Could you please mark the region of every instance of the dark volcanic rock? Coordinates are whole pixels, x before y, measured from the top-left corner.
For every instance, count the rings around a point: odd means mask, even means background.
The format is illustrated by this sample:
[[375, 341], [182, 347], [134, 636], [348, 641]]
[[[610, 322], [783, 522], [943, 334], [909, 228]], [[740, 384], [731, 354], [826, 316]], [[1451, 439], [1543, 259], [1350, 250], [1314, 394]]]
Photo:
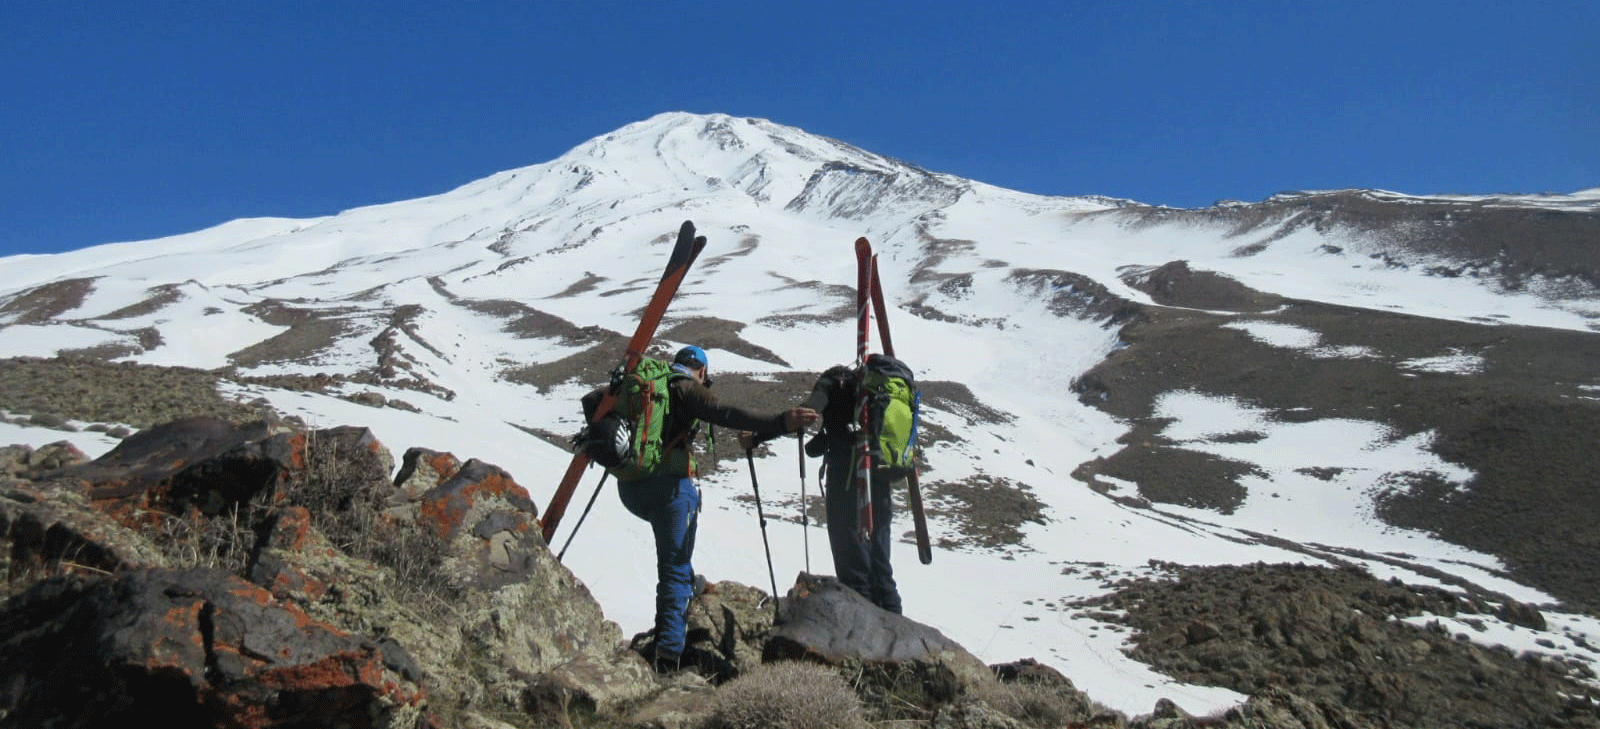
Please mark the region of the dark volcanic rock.
[[763, 661], [791, 659], [837, 664], [846, 662], [887, 667], [919, 664], [949, 672], [956, 683], [980, 683], [994, 679], [991, 671], [981, 661], [936, 629], [882, 609], [832, 577], [801, 573], [786, 597], [781, 601], [777, 623], [767, 640], [763, 655]]
[[[216, 482], [209, 478], [223, 469], [200, 465], [227, 452], [268, 439], [271, 434], [265, 423], [237, 426], [217, 418], [194, 417], [146, 429], [122, 441], [117, 447], [92, 462], [54, 474], [55, 481], [80, 485], [99, 507], [128, 523], [137, 523], [141, 512], [185, 513], [191, 509], [219, 511], [224, 503], [246, 501], [267, 484], [272, 471], [287, 466], [291, 456], [285, 449], [251, 446], [260, 468], [248, 467]], [[191, 470], [208, 472], [207, 478], [184, 478]]]
[[[129, 437], [112, 450], [94, 461], [50, 473], [49, 478], [56, 486], [81, 490], [99, 508], [130, 527], [149, 526], [167, 515], [208, 517], [248, 508], [252, 501], [276, 504], [306, 502], [315, 507], [349, 508], [351, 499], [365, 488], [394, 489], [388, 484], [393, 459], [368, 429], [345, 427], [309, 432], [276, 432], [262, 421], [239, 426], [212, 417], [196, 417], [156, 426]], [[342, 492], [329, 499], [330, 488]]]
[[802, 573], [780, 605], [778, 624], [768, 641], [767, 659], [814, 657], [829, 661], [849, 658], [863, 661], [894, 662], [924, 659], [949, 651], [962, 651], [961, 647], [933, 628], [879, 608], [834, 578]]
[[209, 570], [145, 570], [104, 578], [67, 577], [44, 581], [14, 600], [0, 621], [0, 700], [6, 725], [92, 727], [157, 718], [168, 726], [382, 726], [396, 707], [417, 701], [422, 695], [418, 686], [386, 670], [381, 649], [276, 602], [264, 591], [224, 572]]

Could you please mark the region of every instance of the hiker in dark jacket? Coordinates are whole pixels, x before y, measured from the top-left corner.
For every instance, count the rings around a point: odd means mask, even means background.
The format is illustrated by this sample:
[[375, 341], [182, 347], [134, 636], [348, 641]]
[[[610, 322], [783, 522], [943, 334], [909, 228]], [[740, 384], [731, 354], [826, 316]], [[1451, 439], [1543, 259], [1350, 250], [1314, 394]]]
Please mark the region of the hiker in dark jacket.
[[[691, 448], [701, 422], [770, 436], [793, 432], [817, 421], [818, 412], [802, 406], [764, 417], [738, 407], [721, 403], [708, 387], [708, 364], [704, 350], [691, 344], [678, 352], [671, 368], [684, 377], [674, 377], [667, 386], [671, 398], [661, 440], [666, 446], [661, 468], [655, 474], [631, 481], [617, 481], [621, 499], [628, 511], [650, 523], [654, 534], [658, 571], [655, 626], [655, 665], [660, 671], [677, 668], [685, 646], [685, 616], [693, 594], [695, 576], [692, 563], [701, 499], [695, 482], [696, 470]], [[597, 391], [584, 398], [585, 412], [592, 412], [604, 391]]]
[[842, 364], [823, 372], [803, 406], [821, 413], [821, 432], [806, 444], [806, 454], [812, 457], [822, 456], [828, 533], [836, 574], [840, 581], [885, 610], [898, 614], [903, 611], [890, 560], [893, 490], [907, 487], [904, 477], [888, 477], [874, 470], [870, 478], [873, 523], [871, 540], [863, 540], [860, 535], [856, 497], [856, 440], [853, 427], [857, 417], [856, 372]]

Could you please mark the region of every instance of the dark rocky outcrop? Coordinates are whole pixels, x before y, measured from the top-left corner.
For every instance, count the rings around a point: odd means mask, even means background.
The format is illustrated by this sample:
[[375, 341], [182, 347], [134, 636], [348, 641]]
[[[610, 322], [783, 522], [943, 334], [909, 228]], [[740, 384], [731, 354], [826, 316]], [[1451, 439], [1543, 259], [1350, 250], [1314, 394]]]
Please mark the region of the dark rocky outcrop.
[[621, 634], [577, 578], [553, 559], [538, 534], [534, 504], [510, 475], [489, 463], [419, 450], [397, 487], [388, 450], [363, 428], [301, 431], [193, 417], [146, 430], [92, 462], [63, 447], [6, 449], [0, 479], [0, 525], [8, 599], [0, 613], [5, 693], [0, 696], [0, 726], [98, 726], [165, 705], [178, 725], [253, 726], [454, 726], [532, 710], [553, 685], [562, 705], [614, 713], [659, 689], [647, 664], [622, 646]]
[[832, 663], [850, 660], [866, 663], [900, 663], [914, 661], [942, 661], [967, 667], [975, 665], [983, 672], [988, 671], [978, 660], [937, 630], [900, 615], [883, 610], [835, 578], [802, 573], [781, 603], [778, 622], [767, 642], [765, 656], [769, 659], [809, 659]]
[[66, 576], [43, 581], [9, 602], [0, 624], [0, 704], [7, 726], [101, 726], [145, 716], [160, 716], [164, 725], [258, 727], [281, 726], [389, 726], [394, 716], [421, 701], [421, 686], [393, 671], [383, 649], [375, 642], [348, 634], [270, 596], [260, 588], [222, 570], [134, 570], [107, 577]]

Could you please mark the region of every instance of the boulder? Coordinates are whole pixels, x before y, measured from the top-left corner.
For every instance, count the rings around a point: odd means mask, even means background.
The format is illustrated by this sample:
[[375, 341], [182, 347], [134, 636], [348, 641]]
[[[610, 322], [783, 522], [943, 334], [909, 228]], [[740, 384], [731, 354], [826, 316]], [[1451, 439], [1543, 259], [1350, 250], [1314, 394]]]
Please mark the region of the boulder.
[[810, 660], [832, 665], [859, 665], [893, 683], [910, 676], [935, 701], [950, 699], [974, 687], [995, 683], [994, 673], [975, 656], [937, 630], [906, 617], [883, 610], [833, 577], [801, 573], [780, 605], [779, 617], [763, 649], [763, 661], [786, 660]]
[[761, 664], [765, 643], [774, 623], [775, 614], [771, 596], [762, 590], [732, 581], [709, 583], [704, 593], [691, 602], [686, 621], [689, 654], [700, 661], [702, 670], [722, 681], [747, 672]]
[[34, 580], [70, 572], [108, 573], [128, 568], [167, 566], [168, 560], [157, 545], [141, 532], [124, 526], [108, 516], [89, 507], [87, 498], [79, 491], [58, 489], [28, 481], [10, 480], [0, 477], [0, 573], [6, 577], [6, 593], [24, 588]]
[[305, 605], [313, 605], [327, 601], [330, 588], [350, 584], [368, 575], [355, 574], [348, 557], [313, 527], [311, 514], [305, 507], [285, 507], [276, 514], [264, 528], [265, 533], [258, 547], [257, 557], [249, 567], [248, 578], [280, 600]]
[[461, 461], [449, 452], [440, 452], [418, 447], [408, 448], [403, 456], [399, 471], [394, 478], [394, 484], [401, 492], [397, 495], [407, 501], [414, 501], [425, 493], [456, 474], [462, 467]]
[[214, 516], [236, 510], [259, 498], [275, 504], [285, 503], [285, 493], [299, 491], [301, 500], [314, 508], [336, 508], [350, 504], [327, 503], [330, 492], [337, 492], [335, 502], [380, 485], [388, 488], [392, 457], [367, 428], [344, 427], [318, 431], [276, 432], [264, 422], [235, 425], [213, 417], [195, 417], [159, 425], [130, 436], [100, 458], [47, 474], [58, 485], [83, 490], [98, 508], [133, 528], [149, 527], [163, 515]]
[[210, 501], [208, 494], [244, 488], [251, 495], [262, 487], [260, 483], [244, 485], [236, 477], [205, 488], [207, 494], [195, 493], [179, 482], [179, 476], [197, 465], [243, 444], [263, 440], [271, 435], [264, 422], [238, 426], [217, 418], [196, 416], [146, 429], [123, 440], [112, 450], [91, 462], [61, 470], [54, 475], [55, 482], [83, 489], [100, 509], [135, 527], [148, 525], [147, 512], [184, 513], [189, 507]]
[[975, 663], [987, 673], [987, 668], [963, 648], [937, 630], [901, 615], [883, 610], [833, 577], [801, 573], [780, 606], [778, 621], [767, 641], [765, 653], [767, 660], [813, 658], [832, 664], [844, 659], [875, 663], [952, 659]]
[[68, 576], [44, 581], [12, 600], [0, 620], [0, 706], [10, 725], [91, 727], [158, 718], [166, 725], [257, 727], [295, 725], [387, 726], [400, 715], [413, 714], [423, 695], [419, 686], [386, 667], [384, 651], [377, 643], [349, 635], [275, 599], [265, 591], [221, 570], [159, 570], [134, 570], [107, 577]]
[[78, 447], [67, 441], [59, 441], [35, 448], [21, 444], [0, 447], [0, 476], [7, 476], [29, 479], [35, 479], [46, 473], [65, 467], [84, 463], [90, 460]]
[[535, 506], [525, 489], [500, 467], [471, 458], [450, 478], [419, 496], [417, 519], [446, 543], [445, 569], [454, 583], [464, 588], [489, 590], [528, 580], [540, 559], [552, 559], [541, 535]]

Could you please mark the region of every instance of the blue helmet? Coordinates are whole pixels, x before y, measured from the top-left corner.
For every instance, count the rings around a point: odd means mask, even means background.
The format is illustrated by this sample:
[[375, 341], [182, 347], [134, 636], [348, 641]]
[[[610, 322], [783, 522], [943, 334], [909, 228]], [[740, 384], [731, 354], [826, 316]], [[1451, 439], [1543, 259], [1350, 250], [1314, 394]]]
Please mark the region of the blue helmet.
[[703, 349], [694, 345], [688, 345], [679, 350], [674, 359], [674, 363], [679, 364], [691, 369], [696, 369], [709, 366], [707, 356]]

